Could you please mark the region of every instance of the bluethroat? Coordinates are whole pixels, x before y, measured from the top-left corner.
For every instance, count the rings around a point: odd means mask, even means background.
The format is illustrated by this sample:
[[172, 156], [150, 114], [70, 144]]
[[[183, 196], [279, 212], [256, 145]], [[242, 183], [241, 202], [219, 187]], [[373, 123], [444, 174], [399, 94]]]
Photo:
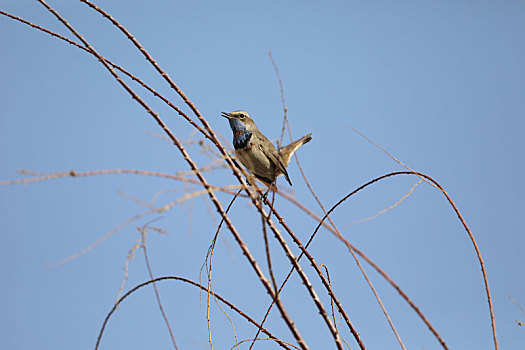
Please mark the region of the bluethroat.
[[235, 111], [230, 113], [222, 112], [222, 116], [228, 119], [231, 128], [233, 133], [233, 144], [236, 156], [245, 167], [258, 179], [270, 188], [278, 176], [283, 175], [291, 186], [292, 184], [286, 169], [292, 156], [297, 149], [312, 139], [311, 134], [306, 135], [286, 146], [282, 147], [278, 150], [275, 147], [260, 131], [251, 117], [244, 111]]

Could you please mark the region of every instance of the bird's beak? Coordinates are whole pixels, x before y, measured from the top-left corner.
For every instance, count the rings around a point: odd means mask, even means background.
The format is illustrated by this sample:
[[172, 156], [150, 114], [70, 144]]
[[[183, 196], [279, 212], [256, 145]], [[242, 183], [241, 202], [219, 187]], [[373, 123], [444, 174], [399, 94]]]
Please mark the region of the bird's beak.
[[225, 112], [221, 112], [221, 116], [228, 119], [230, 118], [230, 113]]

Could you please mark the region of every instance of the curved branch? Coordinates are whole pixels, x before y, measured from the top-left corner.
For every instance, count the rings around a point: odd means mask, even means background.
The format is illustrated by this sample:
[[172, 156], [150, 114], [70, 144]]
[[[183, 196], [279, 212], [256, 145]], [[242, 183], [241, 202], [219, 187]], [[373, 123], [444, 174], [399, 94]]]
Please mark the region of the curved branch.
[[[138, 290], [150, 284], [166, 280], [174, 280], [183, 282], [199, 288], [204, 291], [208, 291], [207, 288], [189, 279], [176, 276], [166, 276], [153, 279], [138, 285], [122, 296], [114, 305], [107, 315], [103, 323], [96, 341], [95, 350], [97, 350], [100, 344], [104, 331], [109, 320], [118, 307], [125, 299]], [[259, 328], [272, 339], [278, 342], [284, 349], [290, 349], [286, 345], [275, 336], [267, 330], [265, 329], [249, 316], [233, 304], [215, 292], [209, 291], [212, 295], [228, 306], [255, 326]]]
[[[316, 234], [326, 218], [340, 205], [351, 196], [372, 184], [386, 178], [399, 175], [414, 175], [425, 178], [431, 182], [443, 193], [459, 219], [467, 233], [474, 247], [481, 269], [484, 281], [487, 298], [488, 303], [494, 342], [496, 350], [498, 349], [498, 345], [496, 333], [494, 312], [485, 266], [477, 243], [472, 233], [452, 199], [440, 184], [431, 177], [423, 173], [412, 171], [399, 171], [383, 175], [372, 180], [361, 186], [348, 194], [336, 203], [322, 218], [308, 242], [308, 245]], [[444, 348], [446, 348], [444, 341], [440, 338], [438, 334], [418, 309], [406, 296], [406, 294], [401, 294], [401, 291], [399, 287], [395, 287], [398, 292], [404, 297], [423, 320], [427, 326], [432, 331]], [[357, 252], [361, 255], [358, 249], [352, 248]], [[371, 265], [375, 268], [375, 264]], [[379, 272], [384, 276], [384, 273]], [[365, 260], [370, 263], [366, 258]]]

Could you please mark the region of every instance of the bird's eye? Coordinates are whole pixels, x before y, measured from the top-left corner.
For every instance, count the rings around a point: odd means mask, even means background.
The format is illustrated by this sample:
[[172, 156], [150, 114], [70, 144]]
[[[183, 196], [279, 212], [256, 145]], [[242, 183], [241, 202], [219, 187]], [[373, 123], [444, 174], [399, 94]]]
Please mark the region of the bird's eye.
[[245, 118], [245, 114], [241, 113], [239, 115], [240, 120], [241, 119]]

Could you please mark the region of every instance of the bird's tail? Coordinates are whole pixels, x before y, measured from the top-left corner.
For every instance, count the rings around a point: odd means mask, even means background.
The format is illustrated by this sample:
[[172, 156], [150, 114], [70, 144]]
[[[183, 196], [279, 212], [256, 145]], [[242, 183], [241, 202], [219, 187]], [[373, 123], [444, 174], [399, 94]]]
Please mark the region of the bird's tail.
[[287, 166], [292, 156], [299, 147], [307, 143], [312, 140], [311, 132], [310, 134], [306, 135], [299, 139], [286, 146], [282, 147], [279, 151], [282, 162]]

